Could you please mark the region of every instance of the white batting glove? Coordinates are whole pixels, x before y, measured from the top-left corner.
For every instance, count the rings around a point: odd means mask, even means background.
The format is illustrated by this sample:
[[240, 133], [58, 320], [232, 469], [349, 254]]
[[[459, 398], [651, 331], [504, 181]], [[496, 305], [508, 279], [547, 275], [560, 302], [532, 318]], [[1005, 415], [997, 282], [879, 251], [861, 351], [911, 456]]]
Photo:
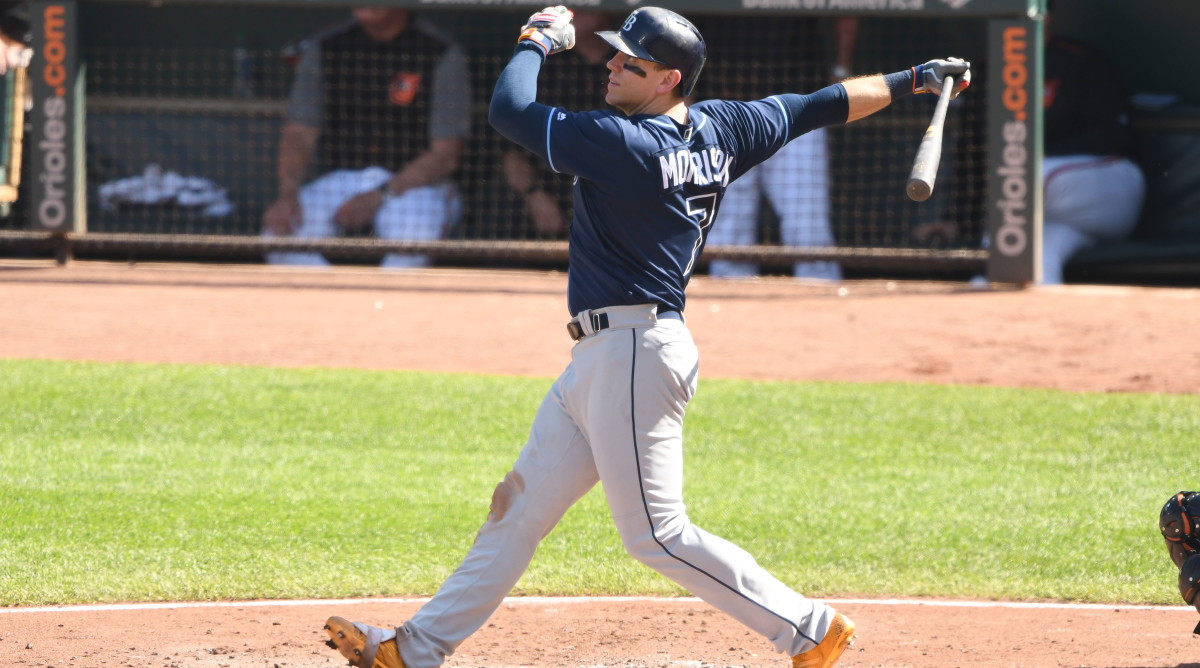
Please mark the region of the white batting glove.
[[547, 56], [573, 48], [575, 44], [575, 28], [572, 23], [573, 13], [563, 5], [544, 8], [541, 12], [531, 15], [528, 22], [522, 29], [518, 42], [525, 41], [530, 41], [542, 48]]
[[22, 46], [5, 45], [0, 51], [0, 75], [6, 74], [8, 71], [29, 66], [33, 53], [32, 49]]

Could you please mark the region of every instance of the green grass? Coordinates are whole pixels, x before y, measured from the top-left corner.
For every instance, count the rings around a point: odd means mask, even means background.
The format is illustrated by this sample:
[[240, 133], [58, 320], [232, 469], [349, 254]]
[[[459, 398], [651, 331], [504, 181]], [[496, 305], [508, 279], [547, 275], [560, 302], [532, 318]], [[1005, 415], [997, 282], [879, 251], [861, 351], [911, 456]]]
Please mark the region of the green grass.
[[[190, 600], [430, 594], [458, 564], [484, 518], [492, 491], [517, 455], [549, 379], [341, 370], [111, 364], [0, 360], [0, 605], [139, 600]], [[781, 579], [809, 595], [940, 596], [1178, 604], [1175, 573], [1157, 529], [1157, 510], [1172, 492], [1197, 487], [1193, 474], [1200, 423], [1200, 396], [1095, 394], [898, 384], [771, 383], [707, 379], [690, 408], [686, 431], [686, 494], [693, 521], [747, 549]], [[684, 592], [624, 554], [598, 489], [576, 506], [543, 544], [517, 594], [679, 594]]]

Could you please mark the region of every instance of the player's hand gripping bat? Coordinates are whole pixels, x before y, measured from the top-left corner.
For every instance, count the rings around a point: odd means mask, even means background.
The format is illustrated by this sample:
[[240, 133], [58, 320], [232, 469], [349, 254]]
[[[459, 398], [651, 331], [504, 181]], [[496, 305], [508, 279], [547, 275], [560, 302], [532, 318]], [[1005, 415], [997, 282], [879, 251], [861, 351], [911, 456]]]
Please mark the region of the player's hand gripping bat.
[[915, 201], [922, 202], [931, 197], [940, 161], [943, 139], [943, 130], [949, 102], [970, 85], [971, 78], [970, 63], [959, 58], [932, 60], [916, 68], [917, 84], [913, 91], [918, 93], [937, 92], [939, 96], [930, 124], [918, 149], [906, 188], [908, 196]]

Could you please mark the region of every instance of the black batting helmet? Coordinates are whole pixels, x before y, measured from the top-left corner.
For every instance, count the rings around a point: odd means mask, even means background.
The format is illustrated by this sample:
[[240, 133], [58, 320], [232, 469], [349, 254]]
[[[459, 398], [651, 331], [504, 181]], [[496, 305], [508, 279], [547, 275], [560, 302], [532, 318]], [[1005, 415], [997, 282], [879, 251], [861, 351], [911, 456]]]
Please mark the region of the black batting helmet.
[[680, 90], [685, 97], [691, 93], [706, 59], [706, 47], [703, 37], [691, 22], [673, 11], [655, 7], [643, 7], [632, 12], [627, 18], [619, 31], [599, 31], [595, 33], [618, 50], [629, 56], [658, 63], [681, 72]]
[[1189, 557], [1200, 554], [1200, 493], [1195, 492], [1181, 491], [1172, 496], [1164, 505], [1160, 513], [1160, 530], [1167, 544], [1172, 561], [1180, 568]]

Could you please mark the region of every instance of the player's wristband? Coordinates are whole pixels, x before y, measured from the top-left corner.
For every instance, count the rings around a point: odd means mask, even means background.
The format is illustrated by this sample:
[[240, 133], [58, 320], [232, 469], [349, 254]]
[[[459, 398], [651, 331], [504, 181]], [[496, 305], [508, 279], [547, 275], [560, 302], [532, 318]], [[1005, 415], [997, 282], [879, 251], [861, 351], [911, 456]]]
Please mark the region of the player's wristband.
[[549, 56], [553, 46], [551, 40], [545, 35], [543, 31], [535, 27], [528, 27], [519, 35], [518, 44], [530, 43], [539, 47], [544, 56]]
[[884, 75], [884, 81], [891, 95], [892, 102], [893, 101], [915, 92], [917, 76], [917, 67], [906, 70]]

